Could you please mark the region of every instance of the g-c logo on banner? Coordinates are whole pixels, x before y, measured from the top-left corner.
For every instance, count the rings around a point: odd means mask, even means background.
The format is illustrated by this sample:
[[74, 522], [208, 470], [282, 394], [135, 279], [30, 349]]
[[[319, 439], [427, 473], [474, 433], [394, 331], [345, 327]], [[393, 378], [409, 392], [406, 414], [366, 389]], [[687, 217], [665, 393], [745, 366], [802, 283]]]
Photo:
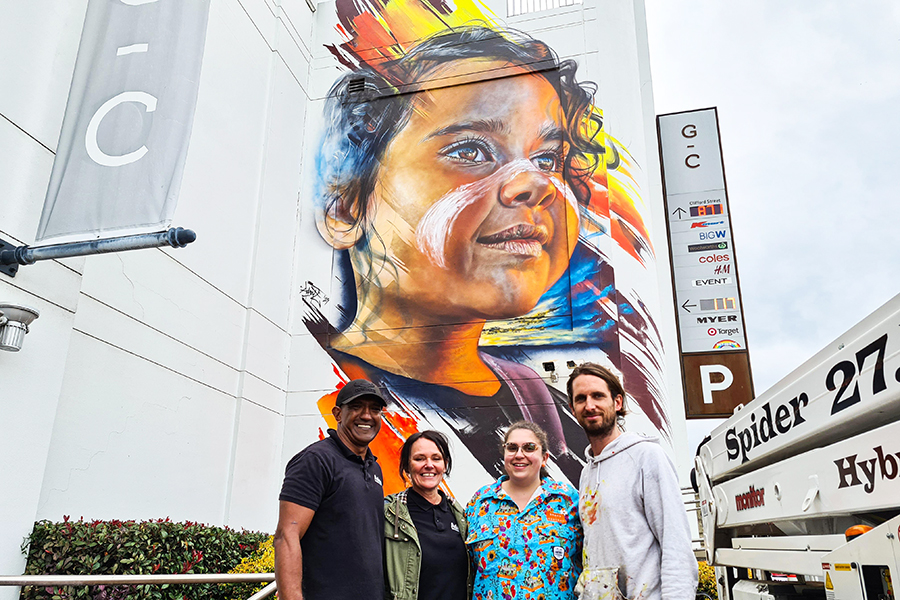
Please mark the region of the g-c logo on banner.
[[[85, 148], [88, 155], [94, 162], [102, 166], [117, 167], [138, 161], [148, 152], [148, 148], [144, 145], [134, 151], [121, 155], [111, 155], [104, 152], [99, 146], [97, 136], [101, 122], [109, 112], [121, 104], [128, 102], [143, 104], [147, 113], [155, 112], [157, 105], [157, 98], [148, 93], [141, 91], [127, 91], [119, 94], [103, 103], [94, 114], [88, 124], [85, 134]], [[143, 53], [148, 51], [149, 47], [147, 43], [141, 43], [117, 48], [117, 56], [123, 56], [134, 53]], [[135, 7], [156, 2], [159, 0], [119, 0], [123, 4]]]
[[105, 116], [117, 106], [126, 102], [136, 102], [144, 105], [148, 113], [156, 110], [158, 99], [146, 92], [138, 91], [129, 91], [120, 93], [102, 104], [92, 117], [87, 127], [85, 135], [85, 147], [90, 158], [95, 162], [103, 166], [116, 167], [121, 166], [135, 162], [141, 158], [148, 152], [148, 148], [144, 145], [134, 151], [121, 155], [110, 155], [101, 150], [97, 141], [97, 136], [100, 124]]

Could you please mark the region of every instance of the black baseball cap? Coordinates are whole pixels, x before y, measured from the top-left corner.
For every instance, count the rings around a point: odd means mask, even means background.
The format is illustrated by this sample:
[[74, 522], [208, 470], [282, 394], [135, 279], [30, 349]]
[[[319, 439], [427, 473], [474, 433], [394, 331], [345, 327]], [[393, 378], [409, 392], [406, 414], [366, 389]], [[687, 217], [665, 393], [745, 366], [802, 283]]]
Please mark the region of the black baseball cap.
[[378, 387], [370, 381], [362, 379], [356, 379], [348, 382], [339, 391], [336, 401], [336, 406], [343, 406], [358, 398], [368, 396], [376, 398], [380, 401], [383, 406], [387, 406], [387, 403]]

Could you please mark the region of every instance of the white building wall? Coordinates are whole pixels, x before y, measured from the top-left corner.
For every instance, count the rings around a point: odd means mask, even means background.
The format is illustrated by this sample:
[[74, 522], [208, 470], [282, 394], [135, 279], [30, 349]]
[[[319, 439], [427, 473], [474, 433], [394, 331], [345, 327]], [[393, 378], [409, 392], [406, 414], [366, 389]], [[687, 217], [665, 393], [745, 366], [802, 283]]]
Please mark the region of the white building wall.
[[[18, 547], [36, 519], [93, 518], [143, 519], [167, 517], [271, 531], [274, 527], [280, 481], [283, 416], [287, 388], [295, 240], [298, 226], [298, 197], [312, 13], [305, 2], [212, 1], [193, 135], [175, 223], [198, 231], [199, 241], [185, 250], [149, 250], [42, 263], [22, 268], [16, 278], [0, 277], [0, 301], [20, 302], [42, 311], [20, 353], [0, 355], [0, 574], [21, 573], [25, 562]], [[21, 244], [33, 241], [52, 164], [87, 3], [83, 2], [6, 3], [0, 14], [0, 180], [5, 184], [0, 237]], [[15, 597], [15, 590], [0, 588], [0, 598]]]
[[[80, 289], [83, 259], [34, 265], [13, 279], [0, 275], [0, 302], [20, 303], [39, 309], [41, 316], [28, 337], [25, 351], [15, 354], [3, 352], [0, 361], [0, 573], [21, 573], [25, 562], [18, 548], [35, 520]], [[66, 25], [83, 20], [84, 6], [76, 2], [57, 5], [54, 10], [28, 3], [7, 3], [0, 22], [0, 123], [0, 237], [11, 243], [30, 243], [36, 230], [63, 113], [81, 28]], [[18, 597], [14, 589], [0, 589], [0, 598]]]

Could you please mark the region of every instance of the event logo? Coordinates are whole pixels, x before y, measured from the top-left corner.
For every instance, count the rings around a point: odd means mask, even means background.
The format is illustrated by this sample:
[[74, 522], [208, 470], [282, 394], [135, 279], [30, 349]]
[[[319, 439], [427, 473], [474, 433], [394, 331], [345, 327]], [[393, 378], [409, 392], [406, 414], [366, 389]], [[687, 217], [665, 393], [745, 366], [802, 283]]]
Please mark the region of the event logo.
[[766, 443], [781, 434], [786, 434], [793, 428], [807, 421], [801, 414], [801, 409], [809, 405], [809, 399], [806, 393], [802, 393], [787, 402], [777, 405], [773, 417], [773, 413], [769, 402], [765, 403], [760, 410], [750, 414], [750, 424], [739, 431], [733, 427], [726, 432], [725, 443], [727, 450], [727, 457], [729, 461], [741, 458], [741, 464], [749, 461], [748, 454], [752, 450]]
[[[720, 242], [716, 243], [696, 244], [688, 245], [688, 252], [702, 252], [720, 250], [726, 250], [728, 246], [727, 242]], [[703, 239], [704, 233], [701, 233], [701, 239]]]
[[718, 340], [713, 346], [713, 349], [739, 349], [741, 348], [740, 344], [736, 341], [729, 339]]
[[715, 254], [708, 256], [703, 256], [698, 259], [701, 264], [706, 263], [711, 263], [726, 262], [730, 261], [730, 254]]
[[720, 220], [718, 221], [703, 221], [692, 223], [691, 229], [698, 228], [704, 228], [717, 226], [724, 225], [724, 220]]
[[721, 277], [717, 278], [701, 279], [696, 279], [692, 281], [692, 285], [695, 287], [713, 286], [722, 285], [729, 285], [732, 283], [732, 279], [729, 277]]
[[748, 492], [735, 496], [736, 510], [738, 511], [742, 511], [753, 508], [765, 506], [765, 488], [757, 489], [751, 485]]
[[[868, 495], [874, 491], [876, 484], [876, 475], [880, 475], [879, 480], [894, 480], [900, 473], [900, 452], [884, 452], [883, 447], [880, 445], [873, 448], [876, 457], [857, 461], [858, 453], [833, 461], [837, 468], [840, 482], [837, 489], [862, 485], [863, 489]], [[864, 478], [864, 482], [860, 475]]]

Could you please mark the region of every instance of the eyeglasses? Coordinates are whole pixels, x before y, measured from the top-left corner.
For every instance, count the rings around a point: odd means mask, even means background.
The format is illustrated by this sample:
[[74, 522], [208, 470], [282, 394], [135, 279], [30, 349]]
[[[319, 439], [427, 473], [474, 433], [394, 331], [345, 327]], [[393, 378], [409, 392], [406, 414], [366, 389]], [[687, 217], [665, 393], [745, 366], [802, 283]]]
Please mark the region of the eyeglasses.
[[528, 442], [520, 445], [515, 443], [506, 443], [501, 446], [505, 451], [509, 453], [514, 454], [518, 452], [520, 448], [525, 453], [532, 453], [539, 449], [539, 445], [533, 442]]

